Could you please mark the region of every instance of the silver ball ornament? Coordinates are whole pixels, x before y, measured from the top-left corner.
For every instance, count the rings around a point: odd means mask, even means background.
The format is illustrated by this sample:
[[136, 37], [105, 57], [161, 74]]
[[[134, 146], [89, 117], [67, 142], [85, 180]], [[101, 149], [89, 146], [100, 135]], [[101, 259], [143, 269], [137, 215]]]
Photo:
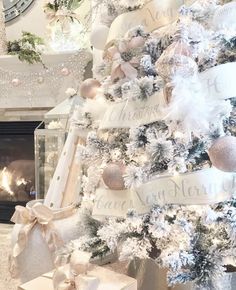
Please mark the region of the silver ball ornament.
[[102, 176], [104, 182], [107, 187], [112, 190], [123, 190], [125, 186], [124, 185], [124, 180], [123, 176], [125, 172], [125, 167], [123, 164], [119, 163], [111, 163], [107, 165], [107, 166], [104, 170]]
[[209, 150], [208, 154], [213, 166], [214, 166], [218, 169], [227, 172], [232, 172], [236, 171], [236, 137], [230, 136], [225, 136], [217, 139], [213, 144]]
[[100, 88], [101, 84], [98, 80], [90, 78], [82, 82], [81, 86], [80, 87], [80, 96], [84, 98], [87, 98], [92, 99], [96, 97], [98, 89]]

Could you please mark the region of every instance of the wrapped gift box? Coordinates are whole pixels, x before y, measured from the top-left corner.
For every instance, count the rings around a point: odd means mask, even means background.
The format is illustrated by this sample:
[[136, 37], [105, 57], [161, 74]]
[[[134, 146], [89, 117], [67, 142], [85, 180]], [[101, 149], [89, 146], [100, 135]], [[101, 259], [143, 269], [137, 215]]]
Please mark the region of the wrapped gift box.
[[[98, 290], [137, 290], [137, 281], [134, 279], [125, 275], [119, 274], [101, 267], [100, 267], [95, 266], [91, 271], [87, 271], [89, 276], [93, 276], [99, 278], [100, 283], [97, 289]], [[51, 273], [44, 274], [44, 275], [24, 284], [18, 287], [18, 290], [54, 290], [53, 287], [53, 272], [49, 272]]]
[[53, 276], [53, 272], [49, 272], [51, 273], [48, 273], [30, 281], [18, 287], [18, 290], [54, 290], [53, 287], [53, 282], [52, 280]]

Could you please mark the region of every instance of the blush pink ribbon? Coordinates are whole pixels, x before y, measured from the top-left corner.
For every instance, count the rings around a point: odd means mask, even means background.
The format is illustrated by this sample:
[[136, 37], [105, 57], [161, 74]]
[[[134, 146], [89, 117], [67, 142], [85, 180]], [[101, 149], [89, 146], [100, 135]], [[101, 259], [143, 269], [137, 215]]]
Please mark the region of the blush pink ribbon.
[[139, 64], [139, 60], [138, 58], [134, 56], [128, 61], [123, 60], [122, 57], [122, 53], [125, 53], [138, 48], [139, 47], [140, 47], [145, 43], [145, 39], [142, 37], [138, 36], [133, 38], [128, 42], [124, 41], [122, 41], [117, 45], [119, 46], [113, 46], [109, 48], [106, 54], [108, 57], [112, 59], [113, 63], [112, 62], [111, 77], [112, 81], [113, 81], [118, 78], [119, 79], [126, 77], [130, 79], [132, 79], [136, 78], [138, 73], [136, 68]]
[[48, 246], [50, 251], [52, 252], [56, 250], [63, 245], [63, 241], [60, 237], [53, 223], [54, 214], [53, 214], [52, 210], [47, 207], [41, 203], [35, 203], [31, 209], [20, 206], [16, 206], [15, 212], [10, 220], [16, 224], [22, 224], [21, 228], [18, 234], [17, 240], [13, 248], [12, 254], [10, 258], [10, 271], [13, 277], [16, 276], [18, 271], [16, 258], [23, 252], [28, 242], [29, 237], [30, 233], [35, 226], [38, 225], [44, 239]]

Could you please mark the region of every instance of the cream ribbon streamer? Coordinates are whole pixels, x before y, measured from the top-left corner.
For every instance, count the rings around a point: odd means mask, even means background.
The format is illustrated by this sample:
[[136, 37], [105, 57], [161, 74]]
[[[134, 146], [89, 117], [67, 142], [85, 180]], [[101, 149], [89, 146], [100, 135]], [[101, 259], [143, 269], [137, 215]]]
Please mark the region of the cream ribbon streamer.
[[179, 204], [186, 205], [206, 205], [225, 201], [231, 198], [236, 190], [236, 174], [223, 172], [215, 168], [210, 168], [195, 172], [182, 174], [171, 176], [161, 176], [154, 179], [133, 190], [129, 190], [113, 191], [108, 189], [100, 188], [97, 189], [95, 202], [93, 210], [93, 217], [112, 216], [121, 217], [126, 216], [128, 210], [133, 208], [140, 214], [147, 213], [153, 205]]
[[84, 252], [80, 251], [76, 251], [72, 254], [69, 266], [68, 265], [58, 268], [55, 272], [53, 276], [53, 285], [55, 290], [97, 290], [99, 283], [99, 279], [95, 277], [87, 275], [87, 271], [90, 265], [89, 261], [91, 257], [91, 253]]
[[[152, 123], [161, 119], [162, 117], [160, 107], [162, 106], [163, 94], [162, 91], [156, 93], [147, 99], [147, 101], [142, 101], [138, 100], [130, 101], [127, 105], [127, 101], [122, 101], [110, 104], [100, 123], [99, 130], [115, 128], [128, 128]], [[208, 99], [228, 99], [236, 96], [236, 83], [234, 79], [236, 72], [236, 62], [219, 65], [199, 74], [200, 84], [201, 84], [199, 93], [207, 94]]]
[[17, 263], [16, 259], [23, 251], [27, 245], [30, 233], [35, 226], [38, 225], [41, 232], [43, 238], [49, 247], [50, 251], [54, 251], [63, 245], [63, 242], [56, 230], [53, 223], [54, 214], [49, 208], [42, 204], [38, 202], [39, 203], [35, 203], [31, 209], [20, 206], [16, 206], [15, 213], [10, 220], [16, 224], [21, 224], [22, 226], [19, 232], [18, 237], [16, 243], [13, 248], [12, 254], [10, 258], [10, 270], [13, 276], [17, 276]]
[[160, 102], [161, 98], [160, 93], [156, 93], [148, 98], [148, 100], [146, 101], [137, 100], [128, 102], [126, 101], [117, 102], [109, 106], [100, 124], [99, 129], [101, 130], [105, 129], [118, 128], [129, 128], [133, 126], [138, 126], [148, 124], [156, 121], [161, 118], [160, 109]]
[[128, 30], [135, 27], [140, 25], [144, 26], [146, 31], [150, 32], [163, 26], [170, 24], [178, 19], [179, 14], [178, 12], [180, 7], [185, 4], [191, 4], [196, 0], [151, 0], [153, 1], [148, 1], [146, 5], [142, 8], [135, 11], [125, 13], [118, 16], [113, 22], [110, 29], [107, 41], [107, 47], [114, 40], [123, 37]]
[[230, 62], [232, 63], [228, 63], [216, 66], [205, 71], [199, 74], [200, 81], [204, 92], [207, 92], [209, 98], [218, 99], [226, 99], [234, 97], [236, 97], [236, 84], [235, 80], [236, 68], [236, 62]]

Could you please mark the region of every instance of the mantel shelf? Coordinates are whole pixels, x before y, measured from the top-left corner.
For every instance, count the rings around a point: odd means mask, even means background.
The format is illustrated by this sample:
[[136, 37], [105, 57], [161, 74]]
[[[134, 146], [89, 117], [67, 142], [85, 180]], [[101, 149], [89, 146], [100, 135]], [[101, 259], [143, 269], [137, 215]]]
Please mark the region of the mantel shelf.
[[53, 108], [67, 97], [65, 93], [66, 89], [70, 87], [76, 89], [84, 78], [85, 69], [87, 65], [92, 59], [92, 55], [90, 51], [86, 50], [79, 50], [81, 51], [70, 53], [45, 54], [41, 57], [46, 67], [45, 69], [42, 64], [34, 64], [32, 65], [19, 61], [17, 56], [6, 55], [4, 56], [0, 56], [0, 109], [18, 109], [27, 108], [31, 109], [38, 108]]

